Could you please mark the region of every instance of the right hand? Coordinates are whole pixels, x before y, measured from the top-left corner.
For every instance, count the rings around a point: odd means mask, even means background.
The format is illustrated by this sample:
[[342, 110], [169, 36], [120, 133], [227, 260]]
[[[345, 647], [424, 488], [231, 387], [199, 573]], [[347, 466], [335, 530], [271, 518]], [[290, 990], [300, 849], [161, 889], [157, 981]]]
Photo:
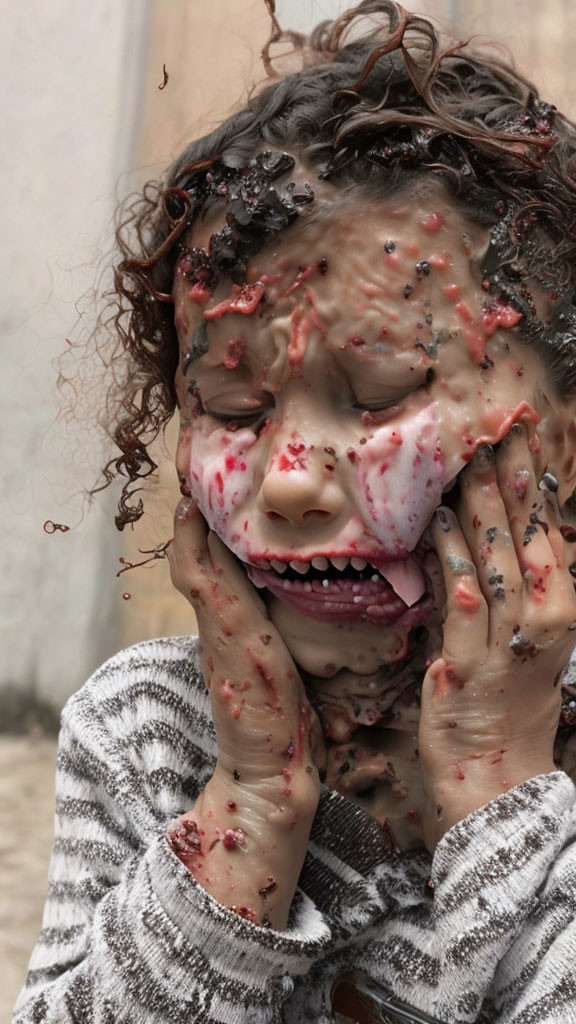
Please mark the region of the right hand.
[[[212, 839], [220, 839], [226, 829], [240, 828], [263, 851], [262, 869], [251, 859], [257, 882], [282, 870], [293, 877], [294, 865], [302, 862], [321, 787], [317, 767], [324, 755], [320, 723], [309, 704], [298, 671], [280, 635], [267, 616], [265, 605], [226, 546], [209, 530], [198, 508], [180, 504], [175, 518], [174, 539], [167, 552], [173, 584], [192, 604], [197, 617], [202, 671], [210, 693], [218, 746], [217, 769], [193, 810], [194, 819]], [[283, 885], [283, 911], [275, 916], [274, 924], [288, 912], [298, 874]], [[221, 882], [206, 887], [222, 902], [227, 902]], [[248, 888], [244, 900], [251, 898], [249, 873], [238, 884]], [[208, 876], [215, 875], [213, 860], [203, 848], [202, 859], [211, 863]], [[197, 878], [205, 884], [202, 873], [189, 864]], [[275, 902], [270, 896], [266, 910], [271, 913]], [[222, 862], [223, 851], [215, 848], [216, 859]]]

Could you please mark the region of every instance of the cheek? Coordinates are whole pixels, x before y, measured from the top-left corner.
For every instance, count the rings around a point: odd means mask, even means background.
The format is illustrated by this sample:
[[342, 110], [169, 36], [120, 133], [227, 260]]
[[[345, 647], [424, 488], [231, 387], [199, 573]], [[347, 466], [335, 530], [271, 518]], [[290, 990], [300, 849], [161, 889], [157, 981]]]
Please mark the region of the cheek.
[[438, 403], [433, 403], [402, 422], [380, 428], [357, 454], [357, 483], [361, 510], [370, 530], [380, 541], [386, 554], [393, 559], [402, 557], [413, 550], [441, 499], [445, 473], [440, 444], [440, 425]]
[[238, 524], [238, 517], [233, 515], [237, 507], [244, 504], [255, 486], [255, 461], [252, 449], [257, 439], [252, 431], [245, 429], [232, 432], [219, 429], [206, 435], [199, 430], [193, 431], [191, 440], [190, 463], [190, 483], [192, 494], [211, 529], [237, 550], [244, 547], [242, 543], [243, 523]]

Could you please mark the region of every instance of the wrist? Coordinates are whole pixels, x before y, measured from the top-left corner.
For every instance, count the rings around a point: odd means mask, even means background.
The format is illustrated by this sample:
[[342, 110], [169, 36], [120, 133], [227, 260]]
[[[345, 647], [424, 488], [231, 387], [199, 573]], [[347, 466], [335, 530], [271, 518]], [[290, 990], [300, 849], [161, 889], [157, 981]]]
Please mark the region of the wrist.
[[307, 814], [297, 812], [290, 802], [290, 794], [283, 796], [283, 802], [268, 800], [260, 787], [235, 780], [231, 783], [228, 772], [222, 777], [216, 772], [199, 797], [194, 807], [184, 815], [168, 837], [172, 849], [200, 884], [218, 901], [254, 923], [279, 928], [285, 926], [304, 858], [317, 801], [311, 804]]
[[524, 781], [556, 770], [552, 755], [547, 751], [513, 751], [509, 748], [504, 751], [478, 756], [454, 756], [442, 771], [429, 772], [424, 765], [424, 782], [428, 809], [425, 815], [425, 840], [431, 853], [445, 833], [457, 823]]

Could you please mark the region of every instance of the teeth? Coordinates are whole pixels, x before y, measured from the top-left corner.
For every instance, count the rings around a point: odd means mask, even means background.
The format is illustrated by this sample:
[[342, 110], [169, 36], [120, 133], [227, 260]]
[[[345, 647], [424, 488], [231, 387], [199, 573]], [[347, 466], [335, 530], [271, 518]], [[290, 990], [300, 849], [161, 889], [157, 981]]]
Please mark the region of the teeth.
[[378, 573], [374, 573], [370, 578], [372, 582], [377, 583], [381, 578], [379, 574]]
[[275, 560], [271, 560], [271, 567], [277, 572], [281, 574], [285, 572], [287, 567], [286, 563]]
[[320, 556], [312, 558], [311, 564], [315, 569], [324, 571], [328, 568], [329, 562], [327, 558]]
[[347, 566], [350, 560], [346, 557], [331, 557], [330, 560], [334, 567], [341, 571], [343, 571]]
[[265, 559], [261, 559], [258, 563], [258, 567], [261, 569], [265, 570], [269, 570], [271, 566], [271, 564], [269, 560]]
[[351, 557], [351, 564], [356, 570], [361, 571], [366, 567], [367, 563], [366, 559], [355, 557]]
[[322, 581], [322, 585], [324, 588], [328, 588], [330, 585], [330, 581], [327, 579], [323, 579]]
[[291, 567], [298, 573], [303, 575], [307, 573], [310, 567], [310, 563], [296, 560], [289, 562]]
[[311, 592], [312, 590], [312, 585], [310, 582], [306, 581], [305, 583], [304, 581], [304, 590], [307, 592]]

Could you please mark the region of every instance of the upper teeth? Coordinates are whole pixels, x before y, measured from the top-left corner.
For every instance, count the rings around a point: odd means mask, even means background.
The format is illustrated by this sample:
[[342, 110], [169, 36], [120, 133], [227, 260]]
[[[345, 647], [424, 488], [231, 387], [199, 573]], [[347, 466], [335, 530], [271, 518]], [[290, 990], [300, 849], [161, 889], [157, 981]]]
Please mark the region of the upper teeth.
[[322, 556], [317, 556], [312, 559], [311, 563], [313, 567], [319, 570], [325, 570], [328, 568], [329, 562], [327, 558]]
[[294, 570], [300, 574], [304, 574], [307, 573], [310, 567], [310, 563], [298, 560], [294, 560], [289, 563]]
[[366, 559], [358, 557], [336, 556], [332, 557], [322, 556], [315, 556], [310, 561], [297, 559], [285, 563], [275, 559], [269, 560], [260, 560], [258, 564], [262, 568], [271, 568], [281, 574], [285, 572], [288, 565], [299, 574], [304, 575], [312, 568], [321, 571], [327, 570], [330, 565], [342, 572], [350, 565], [357, 571], [363, 571], [368, 565]]
[[343, 557], [331, 557], [330, 560], [335, 567], [341, 571], [345, 569], [349, 563], [350, 559]]

